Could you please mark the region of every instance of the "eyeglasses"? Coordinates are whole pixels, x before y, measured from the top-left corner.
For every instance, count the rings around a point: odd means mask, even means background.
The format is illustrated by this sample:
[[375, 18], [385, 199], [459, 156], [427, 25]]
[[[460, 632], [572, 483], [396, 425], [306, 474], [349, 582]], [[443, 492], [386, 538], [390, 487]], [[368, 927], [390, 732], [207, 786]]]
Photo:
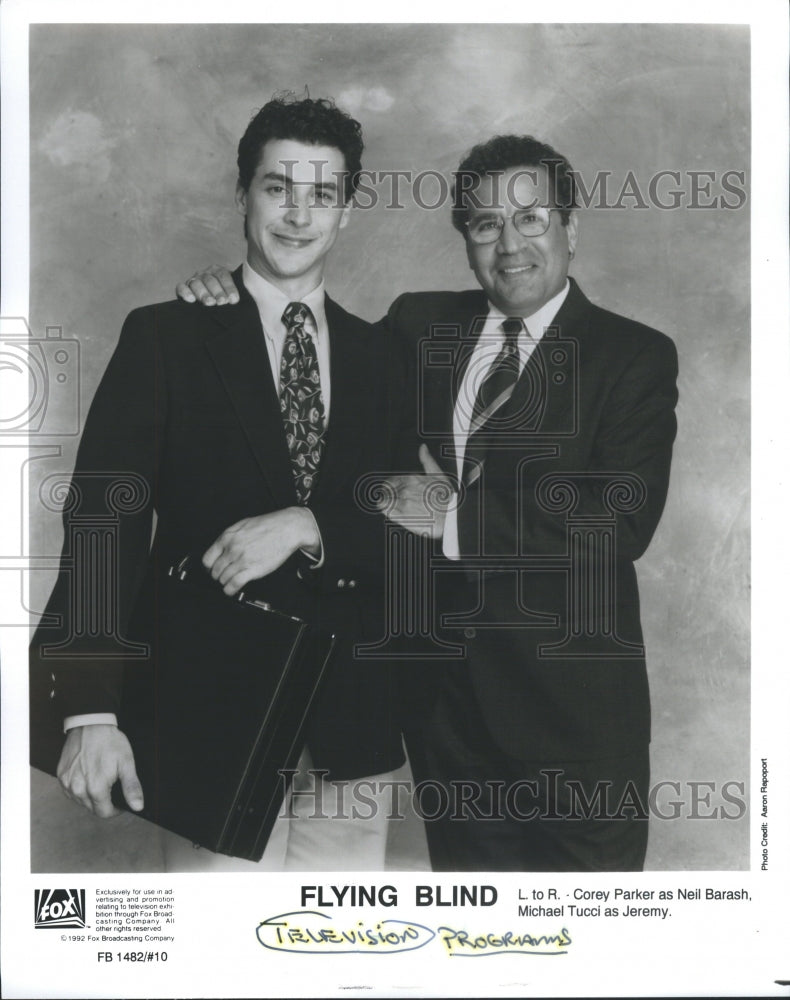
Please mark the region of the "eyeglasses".
[[[552, 212], [561, 210], [557, 208], [536, 207], [515, 212], [512, 217], [513, 224], [518, 233], [526, 237], [537, 237], [542, 235], [549, 229]], [[499, 238], [505, 222], [505, 216], [494, 214], [481, 214], [469, 220], [465, 224], [471, 241], [476, 244], [487, 244], [496, 242]]]

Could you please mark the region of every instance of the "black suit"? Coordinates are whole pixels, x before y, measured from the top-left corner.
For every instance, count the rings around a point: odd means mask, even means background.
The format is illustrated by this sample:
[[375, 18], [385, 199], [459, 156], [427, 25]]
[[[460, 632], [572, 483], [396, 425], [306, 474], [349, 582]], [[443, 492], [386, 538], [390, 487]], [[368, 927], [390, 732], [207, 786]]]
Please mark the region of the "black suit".
[[[242, 283], [240, 270], [235, 276], [242, 295], [238, 305], [211, 310], [177, 301], [137, 309], [127, 318], [117, 347], [93, 400], [78, 452], [74, 478], [82, 490], [81, 515], [100, 515], [107, 509], [103, 483], [93, 488], [90, 473], [131, 473], [147, 486], [149, 497], [135, 512], [119, 518], [119, 634], [143, 639], [165, 623], [157, 621], [156, 584], [167, 567], [188, 553], [201, 553], [227, 528], [239, 520], [293, 506], [297, 502], [278, 401], [257, 307]], [[283, 610], [336, 632], [339, 646], [307, 735], [315, 766], [329, 770], [331, 778], [351, 778], [390, 770], [403, 762], [397, 701], [386, 670], [353, 661], [352, 640], [379, 637], [383, 604], [381, 574], [383, 524], [380, 516], [361, 512], [353, 500], [356, 479], [373, 469], [392, 465], [392, 403], [401, 396], [386, 358], [386, 341], [381, 331], [348, 313], [327, 297], [332, 403], [318, 483], [308, 504], [316, 518], [324, 549], [324, 566], [314, 571], [299, 553], [257, 585], [257, 595]], [[117, 711], [120, 691], [118, 663], [74, 661], [54, 661], [52, 689], [62, 715]], [[69, 579], [62, 571], [46, 611], [65, 614], [65, 630], [69, 629]], [[58, 641], [60, 630], [39, 628], [33, 644]], [[155, 536], [149, 552], [153, 511], [158, 517]]]
[[[426, 740], [430, 750], [425, 776], [478, 780], [483, 776], [515, 780], [542, 768], [583, 764], [581, 778], [612, 775], [618, 788], [629, 775], [596, 767], [593, 762], [637, 759], [644, 792], [646, 751], [650, 735], [650, 709], [634, 562], [645, 552], [662, 513], [667, 491], [675, 421], [677, 359], [673, 343], [661, 333], [593, 305], [573, 281], [567, 297], [489, 432], [469, 441], [467, 457], [483, 469], [478, 482], [469, 488], [457, 515], [461, 562], [436, 564], [437, 605], [445, 625], [448, 613], [456, 614], [454, 635], [466, 644], [465, 665], [448, 669], [439, 681], [439, 716], [412, 736], [413, 757], [419, 761]], [[387, 320], [420, 373], [419, 432], [451, 476], [456, 474], [452, 428], [453, 405], [487, 305], [484, 292], [405, 294], [393, 304]], [[436, 867], [542, 867], [541, 858], [505, 850], [486, 866], [438, 842], [441, 824], [428, 824]], [[480, 837], [482, 823], [455, 823], [456, 833]], [[463, 743], [462, 760], [442, 761], [448, 743]], [[569, 866], [586, 867], [578, 858]]]

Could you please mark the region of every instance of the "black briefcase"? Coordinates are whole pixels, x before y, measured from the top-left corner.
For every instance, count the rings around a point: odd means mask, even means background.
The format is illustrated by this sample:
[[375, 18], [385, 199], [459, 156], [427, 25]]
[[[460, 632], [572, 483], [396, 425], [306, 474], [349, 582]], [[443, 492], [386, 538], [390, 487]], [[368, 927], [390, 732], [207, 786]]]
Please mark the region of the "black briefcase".
[[[157, 595], [156, 626], [150, 658], [125, 663], [119, 727], [130, 740], [146, 804], [139, 815], [212, 851], [255, 861], [261, 858], [288, 785], [287, 772], [296, 766], [304, 741], [305, 724], [334, 645], [334, 636], [244, 594], [228, 598], [197, 561], [186, 559], [171, 568]], [[112, 795], [116, 806], [127, 807], [117, 783]]]

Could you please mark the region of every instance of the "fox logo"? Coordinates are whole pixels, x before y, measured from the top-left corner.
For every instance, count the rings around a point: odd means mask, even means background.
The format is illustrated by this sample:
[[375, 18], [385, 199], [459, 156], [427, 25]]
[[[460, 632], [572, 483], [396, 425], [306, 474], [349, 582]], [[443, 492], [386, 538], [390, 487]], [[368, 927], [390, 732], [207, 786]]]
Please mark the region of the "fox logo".
[[76, 928], [85, 928], [85, 889], [36, 889], [35, 894], [35, 928], [55, 927]]

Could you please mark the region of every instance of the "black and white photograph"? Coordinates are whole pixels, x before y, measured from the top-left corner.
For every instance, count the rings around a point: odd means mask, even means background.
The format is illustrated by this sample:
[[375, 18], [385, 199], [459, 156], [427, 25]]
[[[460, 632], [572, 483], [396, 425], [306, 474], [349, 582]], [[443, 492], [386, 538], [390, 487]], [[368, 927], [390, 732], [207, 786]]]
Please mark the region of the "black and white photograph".
[[501, 22], [389, 21], [259, 22], [267, 13], [232, 3], [221, 15], [166, 4], [133, 22], [94, 7], [10, 2], [3, 12], [2, 456], [3, 958], [8, 996], [263, 996], [788, 995], [785, 916], [790, 810], [783, 633], [788, 383], [786, 10], [768, 2], [764, 15], [698, 2], [670, 14], [647, 4], [626, 23], [610, 4], [593, 23], [573, 9], [541, 22], [509, 10]]

